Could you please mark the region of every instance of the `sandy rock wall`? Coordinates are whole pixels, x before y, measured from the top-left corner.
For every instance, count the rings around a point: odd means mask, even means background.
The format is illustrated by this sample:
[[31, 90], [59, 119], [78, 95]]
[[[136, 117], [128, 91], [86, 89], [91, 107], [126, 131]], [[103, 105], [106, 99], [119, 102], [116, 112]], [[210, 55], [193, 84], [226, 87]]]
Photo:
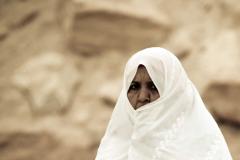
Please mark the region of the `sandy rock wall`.
[[209, 109], [212, 113], [220, 126], [227, 141], [234, 159], [238, 160], [240, 156], [240, 121], [239, 117], [240, 73], [239, 24], [238, 20], [240, 7], [236, 0], [201, 0], [197, 1], [173, 0], [166, 1], [144, 0], [127, 0], [117, 1], [111, 0], [97, 1], [73, 0], [69, 1], [59, 0], [40, 1], [28, 0], [0, 0], [0, 133], [0, 159], [9, 160], [44, 159], [48, 160], [61, 159], [78, 159], [85, 160], [94, 159], [96, 150], [106, 127], [116, 100], [122, 86], [122, 77], [124, 66], [127, 60], [134, 52], [146, 47], [155, 46], [165, 47], [175, 53], [181, 60], [190, 78], [196, 85]]

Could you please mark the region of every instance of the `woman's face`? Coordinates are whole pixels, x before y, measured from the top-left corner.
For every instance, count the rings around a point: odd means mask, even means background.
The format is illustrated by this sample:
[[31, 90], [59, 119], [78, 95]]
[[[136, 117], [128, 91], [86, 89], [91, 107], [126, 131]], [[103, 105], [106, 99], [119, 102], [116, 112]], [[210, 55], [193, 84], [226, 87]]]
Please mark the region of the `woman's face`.
[[137, 109], [145, 105], [154, 101], [160, 97], [159, 93], [153, 82], [150, 77], [145, 67], [146, 66], [140, 65], [137, 70], [136, 74], [128, 90], [127, 96], [130, 102], [134, 109]]

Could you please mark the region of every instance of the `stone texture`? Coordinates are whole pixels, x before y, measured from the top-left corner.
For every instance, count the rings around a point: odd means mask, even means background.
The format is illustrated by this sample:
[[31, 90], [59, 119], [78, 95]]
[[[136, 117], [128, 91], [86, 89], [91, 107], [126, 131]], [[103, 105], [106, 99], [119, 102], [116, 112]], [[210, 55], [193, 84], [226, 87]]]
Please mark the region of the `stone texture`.
[[[148, 47], [153, 45], [157, 45], [163, 42], [168, 36], [171, 32], [171, 26], [166, 22], [153, 19], [150, 19], [142, 14], [137, 14], [140, 12], [134, 12], [134, 14], [124, 12], [120, 10], [114, 10], [107, 6], [101, 5], [89, 5], [86, 3], [80, 3], [80, 9], [76, 8], [73, 12], [72, 19], [70, 25], [70, 29], [67, 34], [69, 38], [69, 47], [75, 52], [80, 53], [84, 55], [94, 55], [111, 50], [117, 50], [125, 52], [130, 52], [140, 48]], [[78, 5], [76, 2], [76, 6]]]
[[67, 159], [76, 160], [80, 157], [84, 159], [93, 159], [95, 154], [95, 153], [91, 148], [95, 146], [91, 146], [90, 148], [82, 148], [78, 146], [71, 146], [61, 143], [60, 143], [58, 139], [54, 138], [54, 136], [46, 132], [41, 132], [37, 133], [31, 132], [16, 132], [12, 133], [1, 133], [0, 136], [0, 149], [1, 159], [16, 160], [24, 160], [28, 159], [35, 160], [48, 159], [46, 160], [61, 159]]
[[98, 96], [102, 101], [103, 103], [107, 105], [107, 106], [114, 107], [115, 104], [119, 95], [120, 95], [121, 88], [120, 88], [122, 83], [120, 82], [122, 81], [109, 81], [105, 84], [103, 84], [99, 90]]
[[[49, 160], [60, 159], [85, 160], [94, 159], [100, 139], [103, 135], [116, 100], [120, 91], [124, 66], [128, 58], [136, 51], [149, 46], [163, 46], [174, 52], [182, 61], [189, 76], [203, 96], [206, 103], [218, 122], [228, 143], [234, 159], [239, 159], [239, 103], [238, 99], [240, 78], [239, 17], [239, 5], [236, 0], [207, 0], [192, 1], [160, 0], [123, 0], [119, 1], [113, 0], [93, 0], [89, 1], [83, 0], [52, 0], [46, 1], [24, 0], [0, 0], [0, 7], [0, 103], [0, 159], [8, 160], [17, 159], [42, 159]], [[79, 89], [75, 88], [81, 78], [81, 84]], [[51, 53], [45, 51], [58, 51]], [[64, 114], [52, 114], [56, 112]]]
[[13, 78], [13, 81], [16, 86], [22, 93], [31, 106], [32, 111], [36, 113], [60, 112], [70, 106], [73, 97], [80, 80], [79, 74], [74, 66], [68, 62], [66, 60], [61, 54], [52, 52], [44, 53], [29, 60], [20, 68], [16, 72]]
[[214, 113], [215, 117], [221, 121], [229, 123], [233, 125], [240, 126], [240, 116], [239, 118], [240, 112], [240, 101], [239, 97], [240, 93], [240, 83], [228, 82], [221, 82], [223, 83], [216, 82], [212, 82], [203, 94], [204, 100], [208, 106], [210, 110]]
[[1, 133], [0, 136], [0, 149], [1, 159], [19, 159], [17, 160], [31, 159], [36, 160], [49, 157], [51, 156], [50, 152], [54, 152], [58, 145], [56, 140], [48, 134], [46, 133], [25, 133], [18, 132], [14, 133]]
[[195, 83], [199, 89], [201, 93], [205, 90], [209, 83], [214, 82], [222, 81], [227, 82], [238, 82], [240, 79], [239, 69], [240, 67], [240, 62], [239, 64], [240, 58], [239, 51], [240, 49], [238, 43], [239, 39], [238, 34], [236, 34], [234, 30], [225, 29], [227, 30], [219, 31], [218, 34], [204, 38], [201, 42], [198, 47], [192, 47], [193, 51], [191, 55], [183, 63], [190, 77]]

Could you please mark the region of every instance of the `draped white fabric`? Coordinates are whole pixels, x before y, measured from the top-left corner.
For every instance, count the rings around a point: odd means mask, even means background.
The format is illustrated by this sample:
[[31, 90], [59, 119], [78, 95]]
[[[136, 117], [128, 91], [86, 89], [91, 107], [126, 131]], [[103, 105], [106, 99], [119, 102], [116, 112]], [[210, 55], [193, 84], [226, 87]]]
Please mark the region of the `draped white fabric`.
[[[131, 57], [126, 65], [124, 74], [123, 87], [112, 114], [111, 118], [104, 136], [102, 139], [97, 153], [96, 160], [232, 160], [231, 156], [223, 136], [216, 123], [204, 105], [200, 96], [194, 85], [188, 78], [179, 60], [170, 52], [162, 48], [155, 47], [148, 48], [138, 52]], [[127, 97], [127, 91], [136, 73], [137, 69], [140, 64], [145, 66], [151, 78], [159, 92], [160, 98], [153, 102], [134, 110]]]

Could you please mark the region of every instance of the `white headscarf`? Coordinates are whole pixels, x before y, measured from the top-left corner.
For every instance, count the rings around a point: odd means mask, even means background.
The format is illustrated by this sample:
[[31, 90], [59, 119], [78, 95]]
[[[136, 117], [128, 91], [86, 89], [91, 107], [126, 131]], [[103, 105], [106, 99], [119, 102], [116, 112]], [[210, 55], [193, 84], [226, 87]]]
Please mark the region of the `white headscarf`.
[[[223, 136], [216, 123], [204, 105], [200, 96], [194, 85], [188, 78], [179, 60], [170, 52], [162, 48], [155, 47], [153, 48], [148, 48], [138, 52], [130, 58], [125, 68], [123, 87], [113, 112], [105, 134], [101, 141], [97, 154], [96, 160], [232, 160], [231, 156]], [[136, 110], [133, 109], [127, 97], [127, 91], [136, 73], [137, 69], [140, 64], [145, 66], [152, 80], [159, 92], [160, 98], [151, 103], [147, 104]]]

